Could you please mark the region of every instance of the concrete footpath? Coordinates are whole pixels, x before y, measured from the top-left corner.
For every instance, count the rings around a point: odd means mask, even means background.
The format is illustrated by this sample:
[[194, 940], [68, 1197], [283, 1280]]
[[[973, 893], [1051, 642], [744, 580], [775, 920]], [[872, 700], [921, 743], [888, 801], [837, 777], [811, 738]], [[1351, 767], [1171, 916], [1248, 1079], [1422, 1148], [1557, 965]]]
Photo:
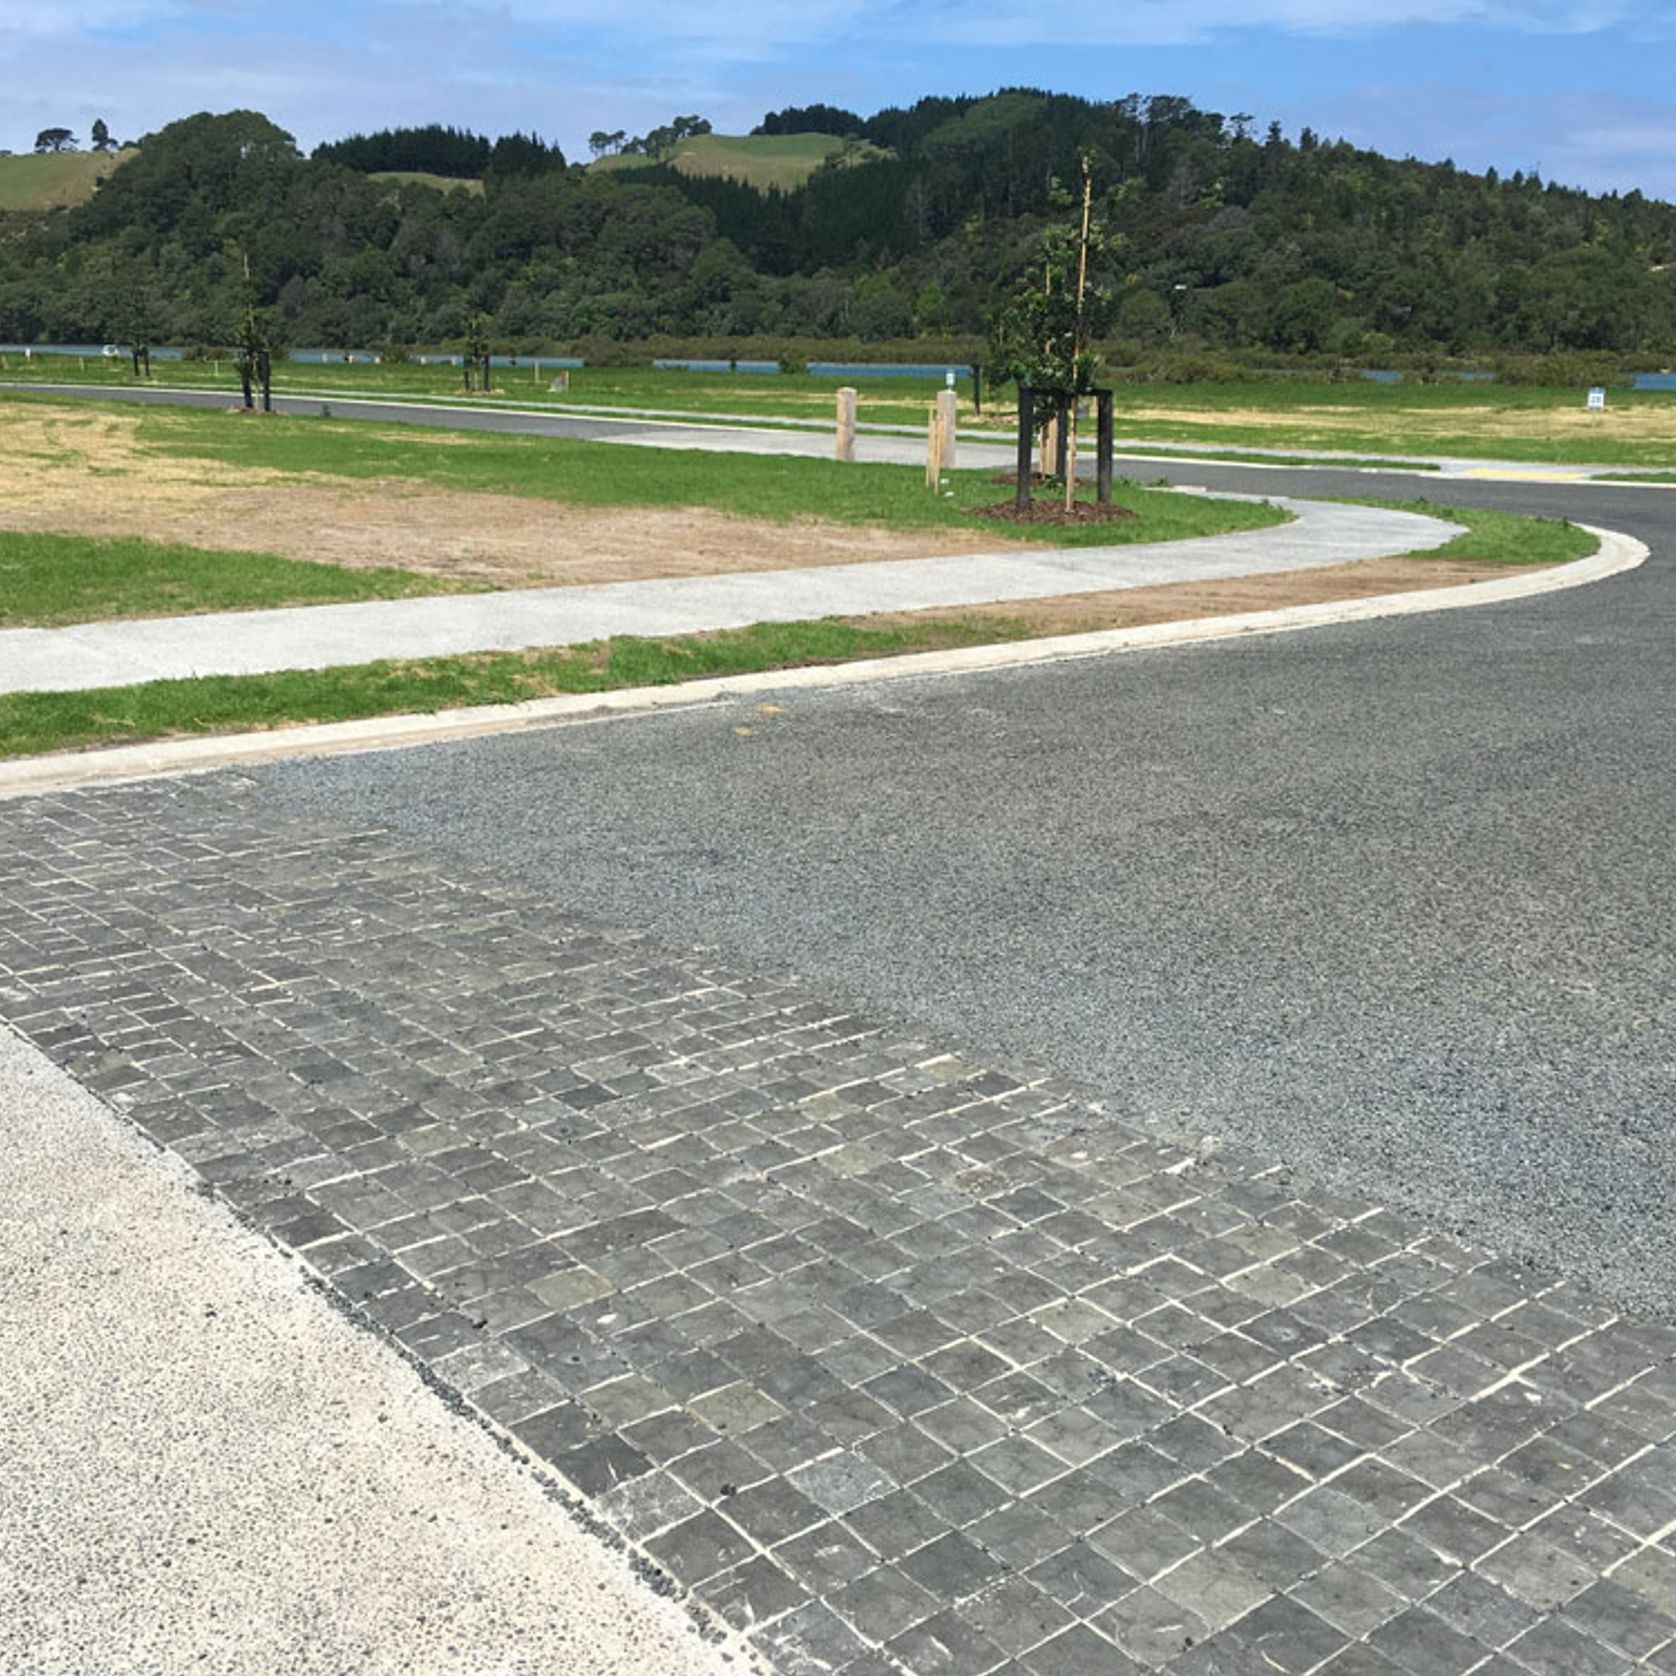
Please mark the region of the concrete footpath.
[[1302, 569], [1436, 549], [1461, 533], [1457, 525], [1405, 512], [1355, 505], [1279, 500], [1295, 520], [1260, 530], [1178, 541], [1097, 548], [1015, 549], [982, 554], [722, 575], [91, 624], [0, 632], [0, 692], [80, 690], [158, 680], [329, 667], [374, 661], [584, 643], [617, 635], [671, 635], [742, 627], [759, 622], [937, 609]]
[[0, 1160], [0, 1365], [7, 1369], [0, 1462], [0, 1668], [39, 1675], [205, 1669], [220, 1673], [479, 1672], [603, 1676], [738, 1676], [747, 1661], [701, 1640], [682, 1609], [649, 1589], [474, 1425], [451, 1414], [410, 1367], [304, 1285], [297, 1266], [193, 1189], [186, 1169], [158, 1154], [35, 1049], [0, 1027], [0, 1107], [8, 1141]]

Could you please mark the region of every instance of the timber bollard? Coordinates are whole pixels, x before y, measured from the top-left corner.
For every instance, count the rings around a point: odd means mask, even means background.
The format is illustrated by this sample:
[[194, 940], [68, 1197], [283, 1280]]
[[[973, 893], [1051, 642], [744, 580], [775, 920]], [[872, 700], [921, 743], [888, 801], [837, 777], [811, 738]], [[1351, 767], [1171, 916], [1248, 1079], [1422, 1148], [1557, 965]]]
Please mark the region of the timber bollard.
[[841, 461], [855, 461], [857, 391], [852, 387], [840, 387], [836, 393], [836, 458]]
[[938, 393], [937, 402], [941, 432], [940, 465], [942, 470], [952, 470], [956, 463], [957, 397], [954, 389], [946, 389]]

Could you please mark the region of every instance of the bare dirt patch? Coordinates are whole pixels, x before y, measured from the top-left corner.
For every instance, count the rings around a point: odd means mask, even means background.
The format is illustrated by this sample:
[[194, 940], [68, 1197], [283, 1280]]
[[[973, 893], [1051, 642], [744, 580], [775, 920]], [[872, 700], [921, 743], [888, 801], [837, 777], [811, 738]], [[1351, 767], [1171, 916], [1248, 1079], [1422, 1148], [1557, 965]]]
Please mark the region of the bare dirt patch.
[[[1032, 601], [1013, 601], [964, 608], [959, 616], [975, 620], [1000, 619], [1013, 625], [1026, 624], [1026, 637], [1047, 637], [1251, 612], [1472, 583], [1544, 567], [1395, 557], [1294, 571], [1067, 595]], [[902, 626], [921, 619], [948, 618], [947, 609], [921, 613], [894, 613], [851, 619], [872, 626]]]
[[0, 529], [150, 538], [215, 550], [251, 551], [360, 568], [389, 566], [502, 588], [690, 576], [946, 555], [991, 550], [995, 539], [981, 531], [905, 532], [813, 521], [785, 524], [730, 516], [709, 509], [587, 508], [509, 495], [449, 491], [401, 478], [345, 485], [341, 480], [225, 466], [217, 462], [148, 453], [136, 443], [137, 416], [89, 410], [29, 408], [0, 413]]

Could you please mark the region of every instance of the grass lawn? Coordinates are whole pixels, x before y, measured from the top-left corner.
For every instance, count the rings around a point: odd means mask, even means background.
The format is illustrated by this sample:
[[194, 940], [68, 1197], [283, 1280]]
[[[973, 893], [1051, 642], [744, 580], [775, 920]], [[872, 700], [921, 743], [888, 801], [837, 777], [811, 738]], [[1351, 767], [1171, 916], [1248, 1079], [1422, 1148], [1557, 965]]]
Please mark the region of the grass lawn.
[[[734, 136], [715, 134], [696, 136], [683, 142], [663, 161], [684, 175], [726, 177], [765, 191], [771, 186], [790, 191], [804, 184], [820, 165], [844, 150], [846, 141], [828, 134], [769, 135]], [[589, 165], [598, 172], [646, 167], [652, 160], [642, 156], [609, 155]], [[856, 160], [870, 160], [888, 155], [869, 142], [860, 142]]]
[[619, 637], [597, 644], [517, 653], [491, 653], [257, 676], [209, 677], [76, 692], [0, 695], [0, 756], [17, 756], [180, 734], [201, 734], [479, 705], [503, 704], [566, 693], [586, 693], [1019, 638], [1026, 627], [955, 619], [878, 629], [836, 619], [803, 623], [767, 623], [733, 631], [666, 639]]
[[[0, 756], [20, 756], [185, 734], [205, 734], [522, 701], [565, 693], [582, 693], [1027, 638], [1034, 630], [1023, 606], [1020, 616], [921, 618], [886, 623], [865, 619], [761, 624], [742, 630], [654, 640], [624, 636], [590, 646], [381, 663], [264, 676], [212, 677], [81, 692], [0, 695]], [[1426, 557], [1504, 564], [1549, 564], [1593, 552], [1594, 539], [1573, 526], [1491, 511], [1413, 503], [1374, 502], [1447, 517], [1464, 525], [1467, 533]]]
[[368, 178], [390, 181], [399, 185], [415, 184], [428, 186], [443, 193], [460, 191], [472, 196], [481, 196], [485, 190], [481, 179], [445, 176], [421, 171], [371, 171]]
[[0, 157], [0, 211], [38, 211], [78, 204], [91, 197], [98, 183], [130, 154], [77, 151]]
[[[1331, 385], [1277, 380], [1227, 385], [1117, 384], [1117, 438], [1154, 445], [1191, 442], [1235, 454], [1287, 448], [1322, 449], [1368, 457], [1415, 454], [1615, 466], [1676, 467], [1676, 391], [1610, 391], [1606, 413], [1588, 414], [1582, 390], [1525, 388], [1484, 384], [1394, 385], [1362, 381]], [[566, 393], [549, 390], [553, 368], [497, 368], [498, 399], [523, 406], [637, 408], [667, 413], [832, 421], [839, 375], [662, 371], [645, 367], [589, 367], [573, 371]], [[410, 364], [319, 367], [289, 363], [276, 370], [275, 389], [288, 393], [462, 400], [456, 368]], [[921, 426], [940, 378], [854, 378], [861, 422]], [[125, 363], [38, 356], [26, 363], [14, 354], [0, 357], [0, 381], [129, 383]], [[157, 383], [235, 390], [230, 364], [156, 363]], [[958, 383], [961, 426], [1011, 430], [1010, 390], [986, 390], [983, 416], [972, 410], [970, 380]]]
[[1487, 509], [1441, 505], [1422, 499], [1389, 500], [1355, 497], [1352, 502], [1440, 518], [1464, 526], [1465, 533], [1439, 548], [1409, 556], [1415, 559], [1432, 559], [1506, 565], [1548, 566], [1588, 556], [1597, 550], [1597, 538], [1575, 524]]
[[330, 603], [469, 591], [467, 584], [393, 568], [354, 569], [243, 552], [218, 552], [133, 538], [101, 539], [72, 535], [0, 531], [0, 627], [55, 626], [108, 619]]
[[217, 413], [147, 409], [137, 419], [142, 451], [282, 472], [367, 480], [414, 478], [454, 491], [488, 491], [586, 506], [700, 507], [784, 524], [811, 519], [905, 530], [974, 529], [993, 533], [998, 545], [1018, 539], [1069, 545], [1113, 545], [1255, 529], [1285, 521], [1287, 515], [1269, 504], [1180, 495], [1121, 483], [1113, 498], [1137, 515], [1129, 520], [1064, 528], [975, 519], [976, 510], [1008, 499], [1011, 487], [974, 472], [954, 472], [941, 495], [926, 490], [922, 467], [841, 464], [837, 461], [653, 449], [561, 439], [451, 431], [283, 416], [233, 418]]

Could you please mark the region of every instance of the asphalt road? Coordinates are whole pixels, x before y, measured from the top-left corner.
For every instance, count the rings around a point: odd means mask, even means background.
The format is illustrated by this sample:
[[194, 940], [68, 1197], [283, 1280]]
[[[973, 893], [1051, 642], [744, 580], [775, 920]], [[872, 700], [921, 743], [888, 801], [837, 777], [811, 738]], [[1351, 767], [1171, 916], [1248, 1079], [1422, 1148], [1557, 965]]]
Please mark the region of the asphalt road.
[[[786, 695], [776, 714], [742, 703], [410, 751], [278, 766], [257, 776], [277, 809], [394, 826], [448, 855], [541, 885], [562, 902], [793, 972], [934, 1037], [1084, 1078], [1120, 1113], [1177, 1134], [1248, 1144], [1325, 1181], [1379, 1197], [1595, 1284], [1633, 1305], [1676, 1315], [1676, 953], [1670, 881], [1676, 858], [1676, 496], [1624, 489], [1452, 483], [1451, 500], [1574, 515], [1639, 534], [1654, 550], [1642, 569], [1593, 587], [1499, 607], [993, 674]], [[1415, 479], [1296, 470], [1291, 492], [1413, 495]], [[1273, 474], [1192, 465], [1180, 475], [1237, 489]]]

